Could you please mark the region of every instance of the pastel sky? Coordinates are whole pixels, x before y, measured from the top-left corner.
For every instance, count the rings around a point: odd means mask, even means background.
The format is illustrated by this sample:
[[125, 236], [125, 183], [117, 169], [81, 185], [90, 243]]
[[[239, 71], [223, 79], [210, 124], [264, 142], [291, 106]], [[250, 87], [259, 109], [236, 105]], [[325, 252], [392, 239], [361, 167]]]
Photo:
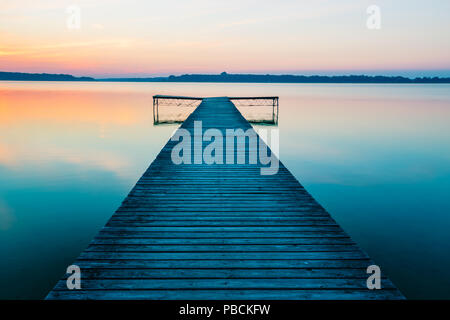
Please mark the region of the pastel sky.
[[[355, 73], [416, 76], [450, 76], [450, 1], [446, 0], [283, 0], [273, 1], [251, 0], [176, 0], [145, 1], [129, 0], [0, 0], [0, 71], [67, 73], [76, 75], [105, 76], [139, 76], [190, 73], [248, 73], [340, 74]], [[381, 9], [381, 30], [371, 30], [365, 25], [369, 15], [366, 11], [369, 6], [375, 4]], [[66, 26], [70, 15], [66, 10], [71, 4], [81, 8], [80, 29], [71, 29]]]

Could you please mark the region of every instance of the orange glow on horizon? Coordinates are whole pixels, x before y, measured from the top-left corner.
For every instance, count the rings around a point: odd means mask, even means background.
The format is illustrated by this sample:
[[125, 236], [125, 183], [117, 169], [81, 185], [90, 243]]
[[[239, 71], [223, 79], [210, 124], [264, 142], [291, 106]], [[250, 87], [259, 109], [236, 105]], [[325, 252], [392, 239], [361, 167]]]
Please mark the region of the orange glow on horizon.
[[[1, 5], [4, 26], [0, 30], [0, 71], [29, 72], [67, 73], [79, 76], [146, 75], [193, 73], [266, 73], [339, 72], [354, 73], [415, 70], [427, 70], [450, 73], [450, 38], [447, 19], [442, 14], [448, 5], [430, 7], [419, 1], [411, 1], [406, 8], [399, 3], [381, 1], [380, 6], [383, 10], [382, 29], [375, 31], [367, 30], [365, 6], [359, 1], [351, 0], [339, 4], [333, 1], [308, 2], [290, 1], [274, 4], [258, 4], [257, 9], [253, 1], [233, 1], [222, 3], [188, 1], [175, 5], [168, 3], [141, 3], [131, 6], [123, 0], [107, 1], [99, 0], [78, 2], [82, 14], [80, 29], [71, 30], [66, 27], [68, 1], [54, 2], [46, 0], [38, 0], [24, 4], [22, 0]], [[430, 11], [436, 14], [428, 16], [423, 13]], [[197, 10], [199, 5], [203, 5], [201, 11]]]

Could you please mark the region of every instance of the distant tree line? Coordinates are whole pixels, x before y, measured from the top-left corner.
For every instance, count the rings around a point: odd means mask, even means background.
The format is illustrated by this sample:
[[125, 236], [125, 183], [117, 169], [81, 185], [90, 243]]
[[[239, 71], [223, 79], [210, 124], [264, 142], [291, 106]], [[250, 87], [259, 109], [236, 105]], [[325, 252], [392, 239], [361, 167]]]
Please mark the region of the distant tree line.
[[275, 75], [267, 74], [263, 75], [255, 74], [230, 74], [223, 72], [220, 74], [188, 74], [176, 76], [172, 75], [164, 77], [126, 78], [104, 78], [104, 79], [88, 77], [77, 77], [65, 74], [30, 73], [0, 72], [0, 80], [17, 80], [40, 81], [105, 81], [128, 82], [221, 82], [244, 83], [379, 83], [397, 83], [401, 84], [414, 83], [450, 83], [450, 78], [432, 77], [424, 77], [410, 78], [399, 76], [377, 76], [357, 75], [335, 76], [323, 76], [315, 75], [311, 76], [297, 75]]
[[76, 77], [71, 75], [63, 74], [58, 74], [36, 73], [28, 73], [6, 72], [0, 72], [0, 80], [5, 80], [28, 81], [95, 81], [95, 79], [90, 77]]
[[101, 81], [121, 81], [144, 82], [223, 82], [246, 83], [450, 83], [450, 78], [430, 77], [407, 78], [400, 76], [390, 77], [392, 76], [375, 76], [359, 75], [337, 76], [320, 76], [316, 75], [312, 76], [296, 75], [272, 75], [268, 74], [264, 75], [252, 74], [229, 74], [225, 72], [219, 74], [188, 74], [177, 76], [172, 75], [168, 77], [134, 78], [119, 78], [97, 79]]

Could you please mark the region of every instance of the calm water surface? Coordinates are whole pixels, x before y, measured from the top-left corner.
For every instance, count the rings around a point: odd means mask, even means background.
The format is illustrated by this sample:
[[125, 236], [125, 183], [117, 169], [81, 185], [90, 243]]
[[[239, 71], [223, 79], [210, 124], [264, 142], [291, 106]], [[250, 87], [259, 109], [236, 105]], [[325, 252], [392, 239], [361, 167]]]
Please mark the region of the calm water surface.
[[201, 96], [280, 95], [280, 158], [300, 181], [409, 298], [450, 298], [450, 89], [450, 85], [355, 85], [245, 84], [82, 83], [62, 82], [0, 82], [0, 298], [43, 298], [92, 238], [105, 223], [175, 130], [176, 125], [152, 126], [151, 96], [155, 94], [164, 94]]

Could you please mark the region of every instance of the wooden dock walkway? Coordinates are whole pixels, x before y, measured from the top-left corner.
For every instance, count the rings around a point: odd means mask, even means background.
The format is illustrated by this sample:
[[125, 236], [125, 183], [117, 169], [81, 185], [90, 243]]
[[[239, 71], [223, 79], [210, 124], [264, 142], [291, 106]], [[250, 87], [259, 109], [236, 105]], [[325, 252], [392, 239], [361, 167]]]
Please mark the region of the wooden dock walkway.
[[[367, 277], [366, 268], [373, 263], [318, 203], [311, 196], [280, 161], [278, 174], [260, 175], [261, 164], [174, 164], [170, 157], [172, 149], [177, 142], [170, 140], [165, 146], [105, 226], [74, 263], [81, 268], [81, 290], [67, 290], [65, 277], [58, 282], [46, 299], [304, 299], [403, 299], [402, 295], [387, 278], [382, 278], [380, 290], [369, 290], [366, 285]], [[252, 128], [228, 98], [205, 98], [197, 108], [180, 127], [193, 133], [194, 121], [202, 121], [203, 131], [214, 127], [225, 133], [225, 129], [238, 128], [245, 130]]]

